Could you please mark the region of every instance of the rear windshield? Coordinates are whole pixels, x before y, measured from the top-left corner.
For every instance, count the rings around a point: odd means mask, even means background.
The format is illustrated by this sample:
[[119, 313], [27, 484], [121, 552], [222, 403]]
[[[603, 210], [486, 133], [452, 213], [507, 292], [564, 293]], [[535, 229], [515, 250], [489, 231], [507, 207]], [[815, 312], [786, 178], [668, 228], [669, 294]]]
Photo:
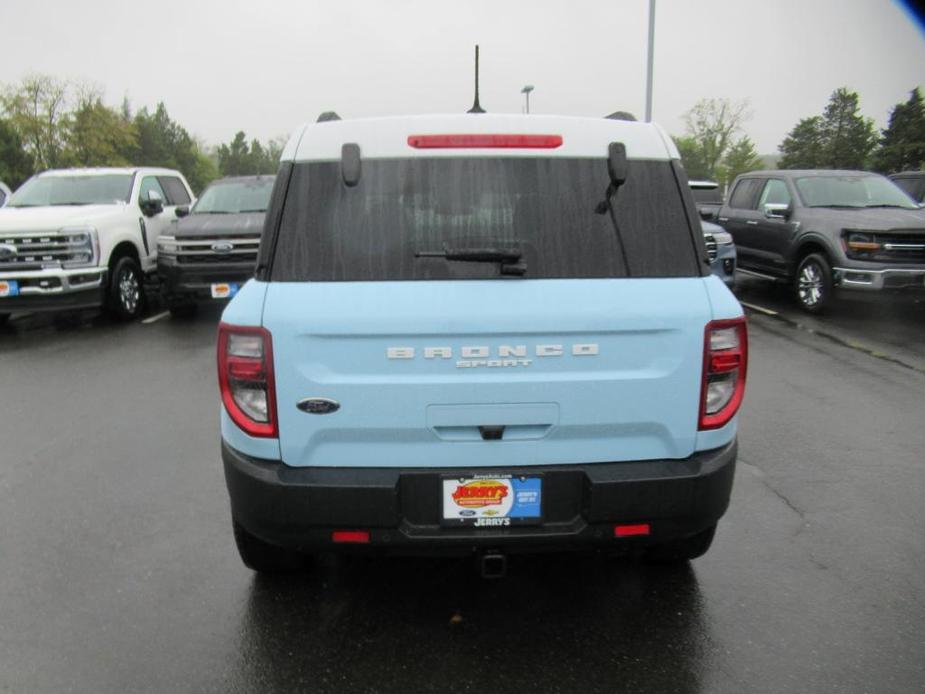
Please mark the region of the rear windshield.
[[723, 197], [722, 193], [718, 187], [710, 188], [700, 188], [692, 187], [691, 189], [695, 202], [708, 204], [712, 203], [722, 205], [723, 201]]
[[352, 188], [343, 183], [340, 161], [295, 164], [285, 200], [270, 278], [276, 281], [353, 281], [491, 279], [500, 277], [502, 263], [490, 261], [466, 262], [431, 256], [447, 250], [516, 249], [526, 267], [523, 278], [679, 277], [700, 275], [697, 255], [679, 188], [669, 161], [631, 161], [626, 183], [616, 192], [615, 211], [627, 252], [629, 272], [624, 264], [609, 215], [596, 212], [609, 182], [605, 160], [553, 158], [460, 158], [363, 160], [360, 181]]

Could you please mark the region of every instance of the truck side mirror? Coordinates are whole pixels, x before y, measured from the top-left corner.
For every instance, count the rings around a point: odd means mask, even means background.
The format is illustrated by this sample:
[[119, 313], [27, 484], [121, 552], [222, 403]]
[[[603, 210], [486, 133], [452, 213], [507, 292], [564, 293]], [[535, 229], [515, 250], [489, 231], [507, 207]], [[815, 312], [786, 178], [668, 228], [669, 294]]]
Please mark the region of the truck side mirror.
[[164, 202], [162, 197], [156, 190], [149, 190], [146, 199], [141, 200], [139, 204], [143, 214], [148, 217], [152, 217], [162, 212], [164, 208]]
[[698, 209], [698, 213], [702, 220], [707, 221], [711, 221], [714, 216], [714, 210], [708, 207], [704, 206], [700, 206]]
[[182, 205], [175, 208], [175, 214], [177, 218], [182, 218], [188, 216], [190, 212], [190, 207], [187, 205]]

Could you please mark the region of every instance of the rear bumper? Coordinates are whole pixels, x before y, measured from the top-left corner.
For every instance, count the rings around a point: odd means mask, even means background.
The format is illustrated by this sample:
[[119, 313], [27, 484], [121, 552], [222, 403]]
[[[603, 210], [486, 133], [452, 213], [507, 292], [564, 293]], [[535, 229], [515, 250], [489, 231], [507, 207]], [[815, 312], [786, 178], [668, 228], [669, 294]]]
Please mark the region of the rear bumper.
[[846, 289], [873, 290], [910, 289], [925, 290], [925, 267], [869, 269], [863, 268], [833, 267], [837, 285]]
[[236, 283], [240, 287], [254, 276], [254, 263], [238, 263], [195, 265], [179, 265], [174, 262], [165, 262], [159, 259], [158, 272], [163, 290], [168, 298], [180, 298], [201, 301], [213, 301], [211, 290], [212, 284], [225, 284]]
[[[543, 525], [496, 528], [441, 527], [440, 482], [446, 475], [498, 474], [498, 469], [292, 468], [279, 462], [251, 458], [222, 443], [222, 454], [233, 517], [249, 532], [272, 544], [308, 551], [337, 550], [381, 551], [406, 554], [467, 553], [489, 548], [507, 551], [533, 551], [567, 549], [630, 549], [694, 535], [715, 523], [727, 509], [733, 480], [737, 448], [736, 440], [717, 450], [696, 453], [688, 459], [566, 465], [514, 468], [508, 472], [543, 474]], [[334, 529], [368, 530], [371, 538], [367, 545], [333, 545], [330, 535]], [[650, 535], [616, 539], [615, 524], [650, 524]]]
[[18, 287], [17, 296], [0, 297], [0, 313], [91, 308], [100, 307], [104, 302], [108, 278], [108, 267], [86, 267], [73, 269], [56, 269], [0, 273], [0, 280], [15, 281]]

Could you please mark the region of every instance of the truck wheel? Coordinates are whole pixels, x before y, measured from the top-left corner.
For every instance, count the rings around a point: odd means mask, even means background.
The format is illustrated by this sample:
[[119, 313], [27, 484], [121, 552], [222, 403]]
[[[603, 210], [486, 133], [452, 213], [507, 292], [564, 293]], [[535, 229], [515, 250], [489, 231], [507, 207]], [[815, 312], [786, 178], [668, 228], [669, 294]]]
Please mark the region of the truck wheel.
[[301, 553], [272, 545], [256, 537], [243, 528], [237, 521], [233, 520], [233, 529], [235, 541], [242, 561], [249, 568], [260, 573], [275, 573], [294, 572], [306, 569], [309, 564], [309, 557]]
[[140, 269], [136, 261], [130, 257], [122, 257], [115, 264], [111, 273], [108, 300], [109, 311], [117, 320], [128, 321], [137, 318], [143, 310], [144, 302], [143, 277]]
[[801, 308], [810, 313], [818, 313], [823, 311], [830, 302], [833, 284], [831, 267], [826, 257], [821, 253], [812, 253], [803, 258], [798, 267], [794, 281], [794, 291], [796, 300]]
[[715, 524], [693, 536], [649, 548], [644, 555], [645, 560], [652, 563], [676, 563], [685, 562], [699, 557], [706, 553], [711, 546], [717, 526]]

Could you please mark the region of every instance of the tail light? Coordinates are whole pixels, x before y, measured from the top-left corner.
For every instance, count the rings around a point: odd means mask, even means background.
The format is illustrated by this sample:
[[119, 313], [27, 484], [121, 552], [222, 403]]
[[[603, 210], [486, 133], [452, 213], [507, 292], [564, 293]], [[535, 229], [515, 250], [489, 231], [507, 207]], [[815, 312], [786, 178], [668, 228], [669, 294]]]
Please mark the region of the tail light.
[[703, 430], [717, 429], [728, 423], [737, 412], [744, 396], [748, 352], [746, 323], [744, 317], [736, 319], [713, 321], [707, 324], [705, 331], [703, 374], [699, 424], [698, 429]]
[[271, 334], [263, 328], [233, 326], [220, 323], [218, 337], [218, 365], [220, 392], [225, 409], [232, 420], [240, 429], [251, 436], [274, 438], [278, 436]]

